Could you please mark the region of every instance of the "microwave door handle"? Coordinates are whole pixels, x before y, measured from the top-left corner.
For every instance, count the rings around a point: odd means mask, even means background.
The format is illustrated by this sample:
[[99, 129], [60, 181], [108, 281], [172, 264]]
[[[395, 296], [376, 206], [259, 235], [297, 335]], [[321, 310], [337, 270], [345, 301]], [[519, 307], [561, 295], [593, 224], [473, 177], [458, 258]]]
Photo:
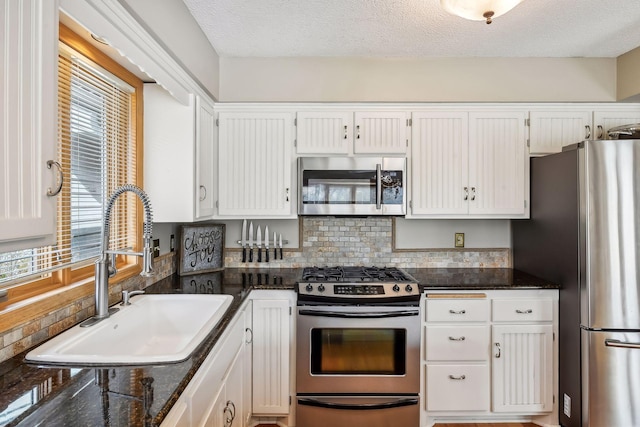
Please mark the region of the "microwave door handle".
[[342, 410], [373, 410], [394, 408], [406, 406], [417, 405], [420, 401], [416, 398], [412, 398], [400, 399], [387, 402], [371, 404], [347, 404], [322, 401], [310, 398], [298, 398], [298, 404], [302, 405]]
[[382, 199], [382, 181], [381, 164], [377, 164], [376, 167], [376, 209], [379, 210], [381, 209]]
[[345, 318], [356, 318], [360, 319], [375, 318], [387, 318], [400, 317], [419, 316], [419, 310], [408, 310], [384, 312], [363, 312], [361, 313], [347, 312], [325, 311], [309, 310], [299, 309], [299, 315], [322, 317]]

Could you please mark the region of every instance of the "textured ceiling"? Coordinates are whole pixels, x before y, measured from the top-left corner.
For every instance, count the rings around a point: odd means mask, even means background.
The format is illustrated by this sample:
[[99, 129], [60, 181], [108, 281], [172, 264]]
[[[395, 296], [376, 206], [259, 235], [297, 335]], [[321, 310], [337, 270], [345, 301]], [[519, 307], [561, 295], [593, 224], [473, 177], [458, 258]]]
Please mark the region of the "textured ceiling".
[[513, 10], [495, 19], [491, 25], [450, 15], [440, 8], [440, 0], [183, 0], [219, 55], [223, 57], [294, 57], [313, 56], [336, 57], [603, 57], [615, 57], [640, 45], [640, 0], [525, 0]]

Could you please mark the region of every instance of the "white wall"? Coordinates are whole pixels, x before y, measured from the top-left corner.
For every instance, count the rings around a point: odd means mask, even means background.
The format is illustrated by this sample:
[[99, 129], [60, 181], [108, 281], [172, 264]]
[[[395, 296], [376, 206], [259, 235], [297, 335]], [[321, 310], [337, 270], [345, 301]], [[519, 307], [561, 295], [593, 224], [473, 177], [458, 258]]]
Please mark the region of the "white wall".
[[617, 96], [618, 100], [629, 100], [637, 102], [640, 100], [640, 46], [622, 55], [617, 58]]
[[358, 101], [401, 102], [405, 101], [424, 102], [610, 102], [616, 100], [616, 58], [435, 58], [431, 59], [315, 58], [224, 58], [220, 59], [220, 101], [258, 101], [345, 102]]
[[161, 44], [165, 46], [175, 59], [182, 64], [184, 69], [188, 72], [217, 100], [219, 96], [219, 58], [217, 53], [211, 45], [182, 0], [118, 0]]

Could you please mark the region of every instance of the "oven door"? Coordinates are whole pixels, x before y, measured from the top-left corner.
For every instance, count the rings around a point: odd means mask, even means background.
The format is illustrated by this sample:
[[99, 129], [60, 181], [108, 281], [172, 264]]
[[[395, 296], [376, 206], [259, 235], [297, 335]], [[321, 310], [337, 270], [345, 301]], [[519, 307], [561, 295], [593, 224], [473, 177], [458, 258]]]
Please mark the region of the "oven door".
[[417, 395], [403, 397], [393, 396], [347, 396], [333, 397], [319, 396], [297, 397], [296, 424], [301, 427], [352, 427], [356, 426], [377, 427], [396, 427], [400, 426], [413, 427], [419, 426], [419, 399]]
[[419, 393], [419, 376], [420, 320], [418, 307], [400, 306], [299, 306], [297, 313], [297, 358], [296, 377], [298, 394], [355, 394], [362, 393], [401, 394]]

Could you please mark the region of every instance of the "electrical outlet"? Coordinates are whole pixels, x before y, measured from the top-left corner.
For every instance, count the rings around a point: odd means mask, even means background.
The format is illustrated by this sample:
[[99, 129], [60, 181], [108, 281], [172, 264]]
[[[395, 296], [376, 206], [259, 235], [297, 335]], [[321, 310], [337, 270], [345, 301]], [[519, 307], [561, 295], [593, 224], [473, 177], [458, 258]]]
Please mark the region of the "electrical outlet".
[[154, 239], [153, 242], [153, 257], [155, 258], [159, 256], [160, 254], [160, 240], [158, 239]]
[[571, 416], [571, 398], [566, 394], [564, 394], [563, 403], [563, 411], [566, 416], [570, 418]]
[[455, 233], [454, 246], [457, 247], [464, 247], [464, 233]]

